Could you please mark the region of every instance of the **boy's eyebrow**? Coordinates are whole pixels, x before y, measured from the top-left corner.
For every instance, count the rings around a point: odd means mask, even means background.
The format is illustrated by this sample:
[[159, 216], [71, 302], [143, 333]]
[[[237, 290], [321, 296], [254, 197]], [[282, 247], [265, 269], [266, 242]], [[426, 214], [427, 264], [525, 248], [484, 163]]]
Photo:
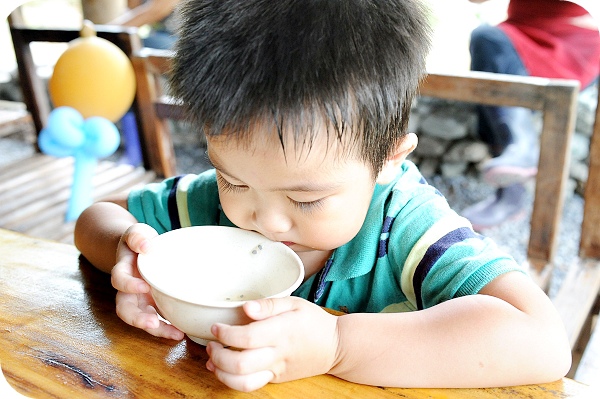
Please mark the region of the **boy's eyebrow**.
[[212, 158], [208, 150], [206, 150], [205, 153], [206, 157], [211, 165], [217, 170], [231, 177], [236, 177], [230, 173], [217, 161]]
[[333, 190], [336, 186], [331, 184], [323, 185], [319, 185], [315, 183], [309, 182], [290, 186], [278, 188], [272, 191], [298, 192], [325, 192]]
[[[318, 184], [311, 182], [305, 182], [307, 183], [302, 183], [274, 189], [271, 191], [280, 191], [303, 192], [320, 192], [329, 191], [334, 189], [338, 186], [334, 184]], [[225, 174], [240, 181], [242, 180], [237, 179], [234, 174], [229, 173], [225, 168], [224, 169], [218, 161], [212, 159], [207, 149], [205, 153], [208, 160], [213, 167], [220, 172]]]

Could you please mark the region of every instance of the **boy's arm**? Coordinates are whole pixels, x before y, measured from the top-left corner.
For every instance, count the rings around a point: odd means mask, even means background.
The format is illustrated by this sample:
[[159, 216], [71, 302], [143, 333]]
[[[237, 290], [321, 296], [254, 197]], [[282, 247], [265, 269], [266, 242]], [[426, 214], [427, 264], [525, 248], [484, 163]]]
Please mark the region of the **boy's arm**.
[[336, 362], [330, 373], [350, 381], [383, 386], [418, 387], [485, 387], [526, 384], [554, 381], [564, 376], [569, 369], [571, 360], [570, 348], [562, 322], [549, 299], [530, 279], [518, 272], [511, 272], [497, 278], [481, 290], [480, 294], [456, 298], [422, 311], [396, 314], [354, 314], [338, 317], [339, 344]]
[[85, 257], [96, 267], [108, 273], [110, 273], [113, 266], [115, 265], [117, 248], [122, 235], [129, 227], [137, 222], [134, 216], [127, 211], [127, 200], [126, 195], [120, 195], [92, 205], [83, 212], [79, 217], [76, 223], [74, 233], [74, 242], [76, 246]]

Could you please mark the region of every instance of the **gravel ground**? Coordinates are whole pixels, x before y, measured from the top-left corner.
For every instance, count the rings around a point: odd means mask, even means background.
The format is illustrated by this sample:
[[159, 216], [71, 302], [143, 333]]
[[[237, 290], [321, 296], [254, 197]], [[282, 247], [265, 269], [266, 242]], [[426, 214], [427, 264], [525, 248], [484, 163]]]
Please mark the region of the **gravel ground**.
[[[475, 176], [463, 176], [451, 178], [446, 178], [439, 176], [431, 176], [427, 180], [443, 193], [452, 207], [459, 212], [467, 206], [476, 202], [492, 194], [493, 189]], [[500, 226], [485, 230], [483, 234], [492, 238], [506, 251], [512, 255], [519, 263], [526, 259], [526, 251], [529, 233], [529, 227], [532, 205], [532, 197], [533, 187], [529, 187], [529, 206], [520, 218], [508, 221]], [[556, 256], [559, 264], [567, 264], [577, 256], [583, 208], [583, 200], [579, 195], [573, 194], [566, 199], [560, 230], [559, 245]], [[174, 142], [178, 166], [178, 173], [199, 173], [209, 167], [202, 142], [192, 137], [197, 135], [182, 134], [182, 129], [175, 129]], [[26, 157], [33, 153], [33, 147], [23, 135], [16, 134], [9, 137], [0, 138], [0, 166]], [[550, 294], [554, 292], [560, 283], [565, 270], [557, 270]], [[117, 160], [120, 156], [120, 152], [111, 157]]]

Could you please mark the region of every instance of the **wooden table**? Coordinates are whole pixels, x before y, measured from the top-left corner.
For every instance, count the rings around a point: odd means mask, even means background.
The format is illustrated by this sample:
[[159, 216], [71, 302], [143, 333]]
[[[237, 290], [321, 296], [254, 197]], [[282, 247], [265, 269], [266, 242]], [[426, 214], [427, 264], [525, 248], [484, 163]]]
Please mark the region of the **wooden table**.
[[271, 384], [250, 394], [234, 391], [221, 384], [205, 367], [207, 356], [203, 347], [188, 340], [177, 342], [153, 337], [142, 331], [128, 326], [115, 315], [114, 292], [110, 285], [109, 276], [98, 271], [80, 258], [77, 249], [71, 245], [37, 239], [0, 229], [0, 358], [3, 373], [11, 386], [21, 394], [34, 398], [232, 398], [241, 397], [303, 399], [331, 397], [340, 398], [502, 398], [506, 397], [551, 398], [566, 398], [589, 394], [589, 387], [569, 379], [548, 384], [494, 389], [385, 389], [351, 383], [326, 375], [280, 384]]

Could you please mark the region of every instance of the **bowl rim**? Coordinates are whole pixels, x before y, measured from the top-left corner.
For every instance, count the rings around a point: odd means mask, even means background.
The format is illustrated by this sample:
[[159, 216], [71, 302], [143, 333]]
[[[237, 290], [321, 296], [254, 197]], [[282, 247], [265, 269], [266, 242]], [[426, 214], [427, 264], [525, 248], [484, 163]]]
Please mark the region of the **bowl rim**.
[[[203, 226], [191, 226], [165, 232], [151, 239], [151, 241], [167, 234], [172, 233], [191, 228], [196, 229], [216, 228], [221, 230], [232, 229], [242, 232], [254, 235], [258, 235], [274, 244], [280, 244], [282, 250], [291, 256], [299, 272], [297, 277], [293, 283], [286, 289], [277, 293], [260, 299], [265, 299], [283, 297], [291, 295], [302, 283], [304, 278], [305, 272], [303, 263], [297, 253], [283, 243], [272, 241], [258, 232], [242, 229], [237, 227], [208, 225]], [[186, 299], [172, 293], [171, 290], [165, 290], [160, 288], [150, 281], [144, 274], [139, 261], [140, 257], [144, 258], [147, 254], [138, 254], [137, 265], [137, 269], [143, 279], [152, 289], [162, 294], [170, 297], [178, 301], [194, 305], [209, 307], [234, 308], [239, 307], [252, 300], [210, 300], [203, 302], [197, 302]]]

